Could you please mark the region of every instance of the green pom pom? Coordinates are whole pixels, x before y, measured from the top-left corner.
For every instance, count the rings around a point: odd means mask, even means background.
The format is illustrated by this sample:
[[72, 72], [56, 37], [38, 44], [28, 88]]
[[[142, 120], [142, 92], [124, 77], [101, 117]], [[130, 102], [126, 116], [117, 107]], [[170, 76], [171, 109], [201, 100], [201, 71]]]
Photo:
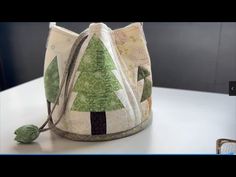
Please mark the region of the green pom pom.
[[39, 129], [37, 126], [33, 125], [25, 125], [21, 127], [16, 130], [15, 133], [16, 135], [15, 140], [21, 143], [27, 144], [33, 142], [39, 135], [40, 134]]

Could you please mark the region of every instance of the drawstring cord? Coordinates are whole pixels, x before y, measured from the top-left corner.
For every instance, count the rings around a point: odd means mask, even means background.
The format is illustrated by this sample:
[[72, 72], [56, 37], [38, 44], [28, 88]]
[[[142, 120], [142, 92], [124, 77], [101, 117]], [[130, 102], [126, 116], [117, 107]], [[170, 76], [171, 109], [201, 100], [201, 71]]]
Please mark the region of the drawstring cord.
[[[53, 128], [60, 122], [62, 118], [65, 111], [66, 105], [67, 102], [69, 97], [69, 93], [67, 91], [67, 93], [65, 92], [64, 102], [62, 105], [62, 109], [60, 115], [58, 119], [51, 127], [47, 128], [45, 128], [49, 121], [52, 121], [52, 115], [59, 101], [60, 96], [63, 89], [63, 87], [66, 82], [67, 77], [72, 63], [76, 58], [78, 56], [79, 50], [82, 44], [81, 43], [87, 38], [88, 34], [88, 30], [85, 30], [79, 35], [74, 44], [72, 47], [71, 52], [69, 56], [69, 58], [66, 64], [65, 70], [63, 74], [62, 80], [60, 85], [58, 94], [57, 95], [56, 100], [51, 110], [50, 109], [50, 102], [48, 102], [48, 115], [47, 119], [42, 125], [39, 129], [39, 132], [44, 132]], [[66, 92], [66, 87], [65, 90]]]
[[[51, 110], [51, 104], [48, 100], [47, 102], [48, 110], [48, 115], [46, 121], [38, 128], [37, 126], [33, 125], [26, 125], [22, 126], [17, 129], [16, 129], [14, 133], [16, 134], [15, 140], [21, 143], [23, 143], [27, 144], [33, 142], [40, 134], [41, 133], [51, 129], [55, 128], [56, 126], [61, 120], [65, 112], [66, 108], [66, 107], [72, 87], [72, 83], [70, 87], [68, 92], [68, 88], [71, 74], [73, 71], [76, 59], [77, 59], [80, 49], [85, 39], [87, 38], [88, 34], [88, 29], [79, 34], [72, 47], [70, 54], [66, 63], [65, 70], [63, 74], [61, 82], [54, 105], [53, 106]], [[54, 123], [52, 117], [52, 115], [55, 110], [55, 109], [59, 102], [59, 98], [61, 97], [62, 90], [65, 85], [64, 94], [64, 99], [62, 103], [61, 102], [62, 107], [60, 111], [59, 117], [57, 121]], [[49, 122], [52, 123], [48, 128], [44, 128]]]

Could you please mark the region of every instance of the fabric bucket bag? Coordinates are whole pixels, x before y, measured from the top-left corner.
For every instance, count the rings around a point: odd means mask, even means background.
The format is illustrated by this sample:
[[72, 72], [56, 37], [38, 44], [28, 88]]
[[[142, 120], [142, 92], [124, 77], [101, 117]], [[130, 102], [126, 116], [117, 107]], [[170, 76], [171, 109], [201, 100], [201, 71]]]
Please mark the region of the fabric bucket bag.
[[[151, 65], [142, 23], [133, 23], [123, 28], [112, 30], [103, 23], [91, 23], [89, 28], [79, 34], [58, 26], [55, 24], [51, 26], [48, 38], [46, 49], [44, 71], [44, 80], [45, 92], [48, 108], [48, 117], [45, 123], [40, 127], [32, 125], [22, 126], [16, 130], [16, 140], [22, 143], [27, 143], [31, 142], [38, 137], [40, 133], [50, 129], [59, 135], [73, 140], [84, 141], [102, 141], [115, 139], [125, 137], [136, 133], [142, 130], [151, 123], [152, 115], [152, 100], [151, 96], [152, 90], [152, 78]], [[48, 124], [48, 128], [44, 127]]]

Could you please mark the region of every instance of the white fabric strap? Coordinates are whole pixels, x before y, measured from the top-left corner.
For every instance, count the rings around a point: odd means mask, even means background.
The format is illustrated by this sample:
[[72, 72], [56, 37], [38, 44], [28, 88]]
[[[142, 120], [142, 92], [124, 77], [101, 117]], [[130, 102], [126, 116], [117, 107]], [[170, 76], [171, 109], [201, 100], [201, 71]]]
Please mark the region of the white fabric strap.
[[56, 26], [56, 22], [50, 22], [49, 25], [49, 29], [50, 29], [54, 26]]
[[[56, 26], [56, 22], [49, 22], [49, 29], [50, 29], [54, 26]], [[140, 23], [143, 28], [143, 24], [145, 23], [141, 22]]]

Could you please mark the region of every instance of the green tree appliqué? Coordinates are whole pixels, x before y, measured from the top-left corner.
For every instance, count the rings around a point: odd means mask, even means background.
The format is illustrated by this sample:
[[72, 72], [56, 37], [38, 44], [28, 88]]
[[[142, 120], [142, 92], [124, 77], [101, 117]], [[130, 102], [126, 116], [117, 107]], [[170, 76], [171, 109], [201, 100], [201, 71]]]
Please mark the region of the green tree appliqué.
[[80, 73], [73, 89], [74, 92], [77, 92], [77, 95], [74, 101], [71, 109], [74, 111], [91, 112], [90, 116], [91, 118], [92, 134], [106, 134], [106, 122], [105, 111], [110, 111], [120, 109], [124, 107], [118, 97], [116, 96], [115, 92], [123, 88], [111, 70], [116, 70], [116, 67], [111, 56], [101, 40], [94, 35], [89, 42], [89, 43], [81, 60], [78, 70]]
[[147, 78], [150, 74], [150, 72], [145, 68], [141, 66], [139, 66], [138, 69], [138, 81], [142, 80], [143, 78], [144, 80], [144, 84], [143, 91], [141, 99], [141, 102], [145, 101], [145, 100], [151, 96], [152, 88], [152, 82], [148, 79]]
[[56, 99], [59, 89], [59, 74], [58, 67], [57, 56], [54, 57], [54, 58], [47, 68], [44, 77], [44, 82], [46, 97], [49, 102], [54, 103], [55, 103]]

